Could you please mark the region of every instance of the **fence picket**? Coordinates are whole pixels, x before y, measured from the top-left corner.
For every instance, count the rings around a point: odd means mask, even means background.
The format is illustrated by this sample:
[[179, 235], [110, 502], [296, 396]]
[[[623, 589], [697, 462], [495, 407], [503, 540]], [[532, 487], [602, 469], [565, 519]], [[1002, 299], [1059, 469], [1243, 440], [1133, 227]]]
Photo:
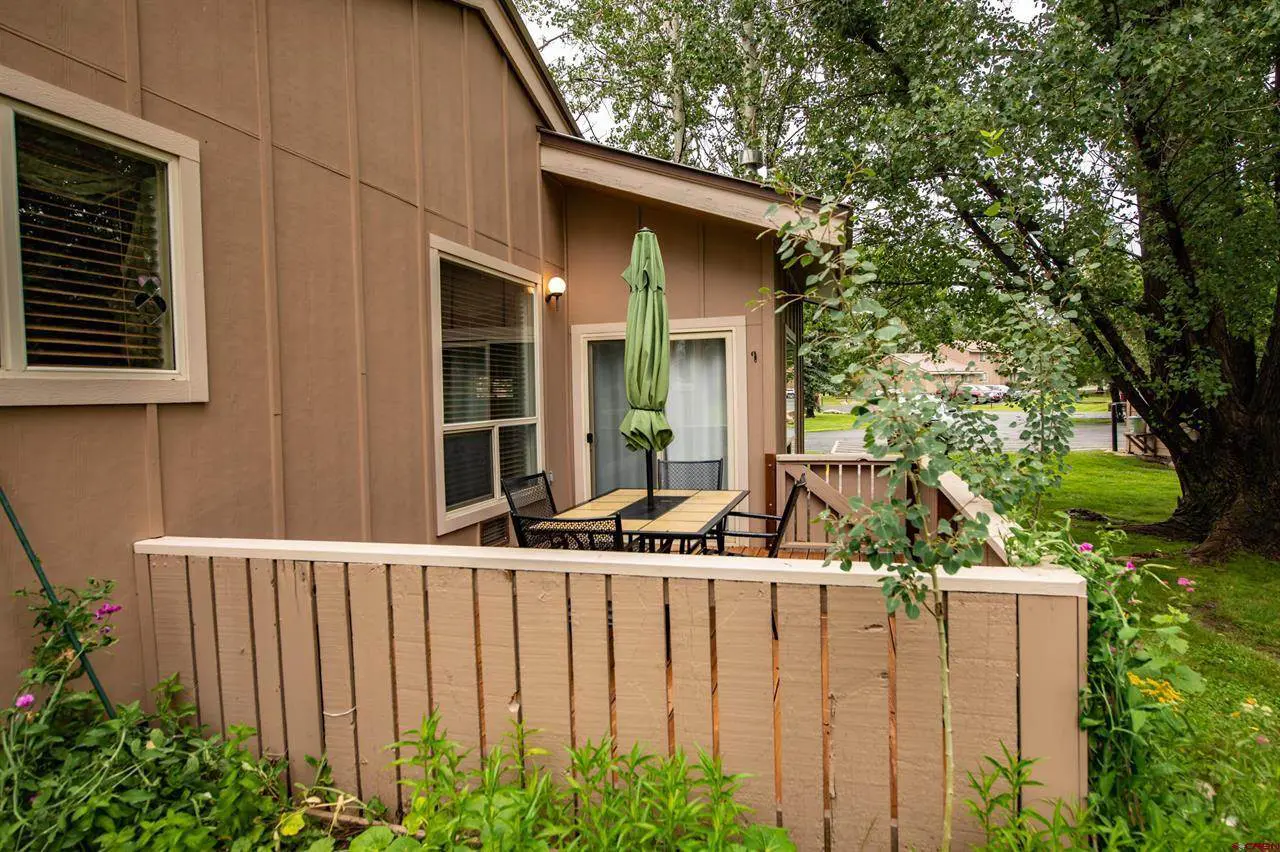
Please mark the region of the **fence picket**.
[[524, 723], [537, 732], [532, 742], [546, 749], [548, 754], [538, 759], [539, 764], [558, 772], [567, 768], [569, 761], [564, 745], [571, 740], [568, 619], [565, 574], [521, 572], [515, 575], [518, 611], [520, 681]]
[[628, 751], [637, 743], [647, 750], [661, 754], [667, 753], [667, 723], [665, 626], [662, 578], [615, 576], [612, 580], [612, 599], [615, 697], [616, 707], [617, 745], [620, 751]]
[[389, 582], [386, 566], [352, 563], [348, 567], [352, 653], [357, 664], [353, 665], [358, 764], [362, 792], [366, 799], [376, 796], [383, 804], [394, 809], [398, 798], [398, 771], [392, 763], [394, 755], [385, 748], [398, 738], [395, 716], [395, 675], [392, 665], [391, 634], [391, 615], [388, 604]]
[[360, 784], [358, 746], [356, 738], [357, 710], [353, 691], [352, 672], [350, 609], [347, 594], [346, 566], [342, 563], [318, 562], [314, 564], [316, 628], [318, 640], [323, 721], [326, 753], [333, 775], [333, 781], [339, 788], [363, 795]]
[[888, 640], [887, 617], [882, 596], [873, 589], [831, 588], [828, 592], [828, 627], [831, 722], [832, 849], [888, 849], [890, 844], [890, 799], [888, 729]]
[[478, 752], [481, 747], [477, 671], [477, 648], [476, 617], [473, 593], [473, 571], [469, 569], [431, 566], [427, 570], [428, 633], [431, 653], [432, 699], [441, 713], [442, 725], [452, 739], [471, 751], [463, 762], [464, 767], [478, 766]]
[[824, 839], [821, 660], [820, 587], [780, 584], [777, 589], [777, 621], [779, 648], [779, 707], [781, 738], [780, 743], [783, 823], [800, 852], [823, 849]]
[[[259, 730], [257, 690], [254, 668], [254, 654], [249, 592], [247, 560], [218, 557], [212, 560], [212, 578], [217, 610], [217, 638], [220, 681], [225, 726], [240, 725]], [[256, 735], [246, 740], [246, 748], [259, 754], [259, 739]]]

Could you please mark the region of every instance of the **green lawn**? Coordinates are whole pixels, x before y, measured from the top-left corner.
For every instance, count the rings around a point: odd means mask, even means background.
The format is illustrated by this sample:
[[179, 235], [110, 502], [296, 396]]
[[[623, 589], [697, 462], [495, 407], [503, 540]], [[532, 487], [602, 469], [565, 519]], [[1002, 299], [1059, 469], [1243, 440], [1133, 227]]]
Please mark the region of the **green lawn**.
[[805, 432], [809, 433], [831, 431], [842, 431], [851, 429], [856, 418], [850, 414], [820, 412], [812, 417], [805, 418], [804, 424]]
[[[1169, 600], [1177, 600], [1192, 613], [1190, 664], [1205, 676], [1208, 686], [1202, 694], [1189, 699], [1185, 708], [1190, 722], [1234, 711], [1246, 696], [1280, 708], [1280, 563], [1249, 554], [1238, 555], [1224, 563], [1208, 565], [1191, 564], [1186, 555], [1192, 544], [1133, 534], [1119, 546], [1120, 552], [1148, 565], [1163, 565], [1155, 572], [1170, 583], [1172, 588], [1148, 593], [1141, 606], [1146, 613], [1159, 613]], [[1045, 503], [1051, 511], [1082, 507], [1105, 514], [1117, 525], [1163, 520], [1172, 511], [1180, 491], [1173, 470], [1132, 457], [1100, 452], [1076, 452], [1069, 455], [1070, 470], [1061, 487]], [[1087, 539], [1104, 525], [1096, 522], [1073, 521], [1077, 539]], [[1187, 594], [1177, 587], [1176, 579], [1184, 576], [1196, 581], [1197, 591]]]

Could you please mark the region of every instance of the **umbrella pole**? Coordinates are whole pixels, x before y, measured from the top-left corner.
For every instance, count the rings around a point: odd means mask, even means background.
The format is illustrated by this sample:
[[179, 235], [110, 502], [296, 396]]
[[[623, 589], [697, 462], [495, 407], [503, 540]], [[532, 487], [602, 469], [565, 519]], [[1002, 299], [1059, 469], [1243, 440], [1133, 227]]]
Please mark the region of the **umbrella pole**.
[[652, 449], [646, 449], [646, 477], [647, 499], [647, 508], [652, 509], [654, 505], [654, 462]]

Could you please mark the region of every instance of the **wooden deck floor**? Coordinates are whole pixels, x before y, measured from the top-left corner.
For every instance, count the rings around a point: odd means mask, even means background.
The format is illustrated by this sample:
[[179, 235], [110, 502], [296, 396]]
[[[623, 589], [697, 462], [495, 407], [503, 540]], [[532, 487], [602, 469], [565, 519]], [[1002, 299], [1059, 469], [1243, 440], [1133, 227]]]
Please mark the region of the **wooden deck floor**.
[[[826, 555], [826, 550], [822, 549], [802, 547], [784, 547], [779, 550], [778, 558], [795, 559], [823, 560]], [[739, 546], [730, 546], [726, 548], [730, 553], [741, 556], [768, 557], [768, 548], [761, 547]]]

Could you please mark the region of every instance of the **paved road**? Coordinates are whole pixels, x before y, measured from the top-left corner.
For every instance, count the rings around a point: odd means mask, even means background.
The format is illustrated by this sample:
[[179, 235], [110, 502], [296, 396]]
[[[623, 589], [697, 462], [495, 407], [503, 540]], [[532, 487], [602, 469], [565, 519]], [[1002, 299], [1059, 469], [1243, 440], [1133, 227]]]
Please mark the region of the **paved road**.
[[[812, 453], [854, 453], [863, 451], [863, 432], [854, 430], [807, 433], [805, 437], [806, 451]], [[1076, 425], [1071, 445], [1073, 450], [1111, 449], [1111, 427], [1108, 413], [1076, 414], [1076, 418], [1087, 418], [1091, 421], [1086, 425]], [[999, 437], [1007, 450], [1021, 449], [1026, 443], [1019, 437], [1022, 414], [1015, 412], [995, 412]]]

